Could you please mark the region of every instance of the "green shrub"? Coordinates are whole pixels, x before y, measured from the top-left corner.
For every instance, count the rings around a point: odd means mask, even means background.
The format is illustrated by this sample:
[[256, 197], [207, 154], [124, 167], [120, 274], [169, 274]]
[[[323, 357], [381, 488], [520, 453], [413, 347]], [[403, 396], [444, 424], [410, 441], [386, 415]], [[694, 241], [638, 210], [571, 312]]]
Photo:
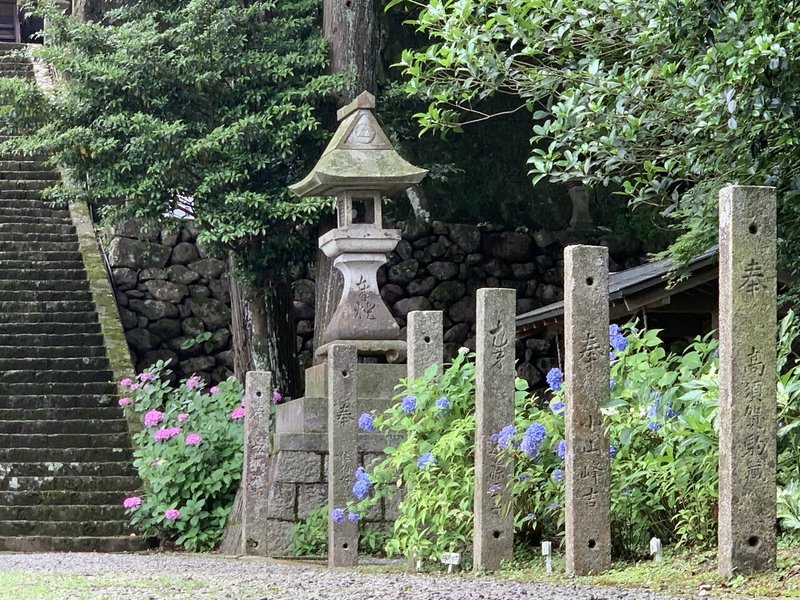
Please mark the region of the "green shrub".
[[[318, 557], [327, 555], [328, 510], [327, 505], [310, 511], [306, 519], [294, 525], [291, 531], [291, 542], [290, 551], [293, 556]], [[365, 523], [359, 530], [359, 554], [381, 555], [388, 540], [388, 533], [374, 523]]]
[[129, 396], [120, 399], [120, 404], [142, 422], [144, 428], [133, 434], [134, 448], [134, 464], [143, 483], [141, 494], [124, 500], [132, 524], [146, 534], [169, 540], [188, 550], [207, 550], [215, 547], [221, 536], [241, 478], [243, 459], [243, 428], [242, 387], [232, 378], [204, 392], [202, 380], [193, 376], [175, 387], [170, 384], [166, 364], [160, 361], [134, 380], [126, 379], [120, 383], [129, 389]]

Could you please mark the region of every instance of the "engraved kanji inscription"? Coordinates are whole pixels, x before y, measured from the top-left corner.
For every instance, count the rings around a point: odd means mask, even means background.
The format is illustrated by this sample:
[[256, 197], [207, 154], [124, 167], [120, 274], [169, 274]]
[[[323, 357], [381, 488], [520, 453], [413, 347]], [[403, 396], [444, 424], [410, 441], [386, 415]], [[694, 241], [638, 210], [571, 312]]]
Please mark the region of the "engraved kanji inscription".
[[598, 363], [601, 355], [601, 348], [594, 332], [585, 332], [580, 345], [580, 357], [583, 362], [588, 363], [588, 367], [591, 369]]
[[506, 355], [507, 347], [509, 344], [503, 323], [498, 319], [496, 326], [489, 330], [492, 345], [491, 352], [491, 363], [493, 367], [498, 366]]
[[762, 266], [752, 257], [746, 266], [745, 266], [741, 281], [738, 288], [753, 296], [764, 289], [765, 276]]

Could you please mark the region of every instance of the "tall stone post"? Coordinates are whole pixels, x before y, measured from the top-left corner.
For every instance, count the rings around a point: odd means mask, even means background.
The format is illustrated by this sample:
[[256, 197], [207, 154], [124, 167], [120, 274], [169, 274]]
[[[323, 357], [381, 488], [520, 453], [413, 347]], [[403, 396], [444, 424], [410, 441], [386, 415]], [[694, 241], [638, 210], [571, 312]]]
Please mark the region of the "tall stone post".
[[565, 360], [566, 411], [565, 415], [566, 443], [566, 524], [566, 570], [569, 575], [599, 574], [611, 567], [610, 520], [610, 468], [609, 445], [605, 435], [600, 408], [601, 402], [609, 397], [609, 365], [608, 248], [578, 245], [567, 247], [564, 254]]
[[488, 288], [477, 290], [476, 377], [476, 434], [474, 512], [474, 568], [489, 571], [498, 569], [502, 561], [513, 559], [513, 511], [503, 511], [510, 500], [510, 481], [513, 472], [512, 465], [499, 457], [497, 443], [488, 438], [514, 421], [515, 330], [516, 292], [512, 289]]
[[719, 211], [720, 264], [719, 268], [720, 346], [720, 442], [718, 568], [721, 575], [745, 574], [774, 569], [776, 564], [776, 335], [776, 278], [776, 196], [774, 188], [756, 187], [727, 187], [720, 191]]
[[328, 563], [330, 567], [354, 567], [358, 561], [358, 522], [351, 522], [346, 516], [337, 524], [332, 517], [332, 510], [345, 508], [348, 501], [353, 499], [352, 490], [358, 465], [357, 442], [357, 349], [353, 346], [333, 343], [328, 353], [328, 449], [329, 453], [328, 484], [329, 519], [328, 538]]
[[434, 364], [438, 365], [438, 373], [441, 374], [443, 362], [443, 315], [441, 311], [413, 311], [408, 314], [407, 338], [408, 348], [407, 365], [409, 379], [414, 379], [422, 376], [429, 366]]
[[267, 556], [268, 548], [267, 538], [268, 464], [270, 449], [270, 414], [272, 395], [272, 376], [270, 372], [250, 371], [245, 375], [245, 414], [242, 519], [242, 553], [246, 555]]

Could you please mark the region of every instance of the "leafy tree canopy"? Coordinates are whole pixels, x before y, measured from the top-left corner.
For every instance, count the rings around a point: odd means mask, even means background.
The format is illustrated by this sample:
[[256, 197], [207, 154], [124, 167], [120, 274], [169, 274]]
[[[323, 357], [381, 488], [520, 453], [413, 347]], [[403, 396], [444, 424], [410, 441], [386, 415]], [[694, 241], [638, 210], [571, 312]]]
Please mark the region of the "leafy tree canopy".
[[429, 0], [420, 4], [408, 0], [394, 0], [413, 12], [411, 23], [431, 38], [429, 47], [404, 52], [402, 62], [411, 92], [425, 94], [432, 101], [427, 111], [418, 115], [423, 131], [459, 129], [465, 122], [486, 119], [485, 99], [500, 94], [509, 95], [534, 114], [529, 163], [531, 178], [564, 182], [578, 178], [589, 184], [611, 185], [635, 204], [652, 203], [671, 216], [683, 233], [671, 250], [682, 259], [710, 244], [715, 239], [717, 191], [726, 184], [777, 186], [780, 193], [779, 223], [783, 264], [796, 269], [800, 266], [800, 127], [797, 100], [800, 95], [800, 3], [793, 0]]
[[311, 247], [308, 234], [298, 235], [329, 203], [321, 199], [298, 201], [287, 192], [286, 185], [301, 178], [321, 153], [325, 132], [320, 126], [315, 107], [341, 84], [341, 76], [325, 75], [326, 49], [318, 26], [319, 8], [315, 0], [129, 0], [107, 14], [103, 23], [81, 23], [56, 11], [49, 0], [38, 0], [28, 9], [47, 16], [47, 44], [38, 53], [60, 76], [52, 96], [47, 97], [19, 80], [0, 80], [0, 97], [6, 131], [24, 131], [29, 134], [5, 143], [28, 152], [47, 154], [70, 175], [54, 195], [61, 198], [79, 198], [103, 206], [107, 215], [157, 218], [192, 199], [189, 209], [202, 225], [202, 241], [236, 250], [250, 268], [245, 272], [281, 276], [290, 260]]

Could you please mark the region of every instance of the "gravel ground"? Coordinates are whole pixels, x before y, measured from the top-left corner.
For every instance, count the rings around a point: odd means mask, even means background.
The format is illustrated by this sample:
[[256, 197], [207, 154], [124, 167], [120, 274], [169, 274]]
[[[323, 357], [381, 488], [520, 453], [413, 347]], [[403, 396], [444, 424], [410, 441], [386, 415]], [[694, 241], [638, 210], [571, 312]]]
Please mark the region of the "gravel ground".
[[[301, 600], [659, 600], [671, 599], [651, 592], [512, 582], [488, 577], [378, 573], [372, 567], [365, 572], [353, 570], [329, 570], [321, 565], [249, 558], [240, 559], [211, 555], [169, 554], [0, 554], [0, 577], [13, 572], [28, 574], [41, 585], [45, 584], [49, 594], [40, 597], [67, 600], [83, 598], [99, 599], [137, 599], [160, 600], [172, 599]], [[3, 596], [0, 589], [1, 598], [38, 597], [23, 594]]]

